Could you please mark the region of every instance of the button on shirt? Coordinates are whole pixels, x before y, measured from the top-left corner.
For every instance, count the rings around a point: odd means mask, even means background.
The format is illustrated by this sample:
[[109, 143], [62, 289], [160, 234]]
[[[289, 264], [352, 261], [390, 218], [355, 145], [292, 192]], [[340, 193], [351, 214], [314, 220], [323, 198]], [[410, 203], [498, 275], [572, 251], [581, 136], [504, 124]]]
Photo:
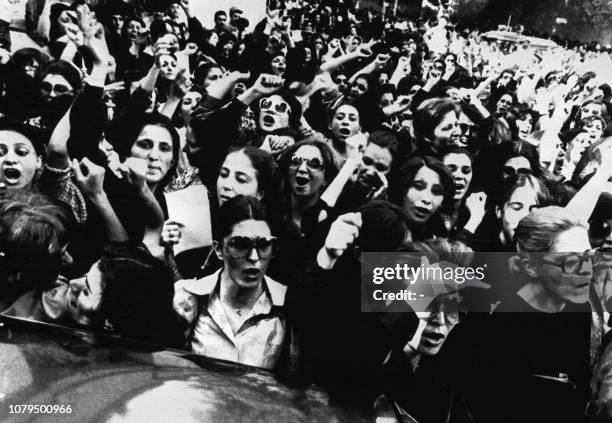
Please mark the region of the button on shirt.
[[274, 367], [280, 358], [283, 346], [288, 329], [283, 309], [286, 287], [266, 277], [262, 282], [264, 286], [264, 291], [250, 311], [248, 316], [243, 324], [235, 334], [231, 328], [228, 317], [219, 296], [220, 270], [212, 275], [196, 281], [181, 281], [177, 282], [181, 288], [204, 299], [200, 304], [200, 311], [191, 338], [191, 348], [194, 353], [249, 365], [270, 369]]

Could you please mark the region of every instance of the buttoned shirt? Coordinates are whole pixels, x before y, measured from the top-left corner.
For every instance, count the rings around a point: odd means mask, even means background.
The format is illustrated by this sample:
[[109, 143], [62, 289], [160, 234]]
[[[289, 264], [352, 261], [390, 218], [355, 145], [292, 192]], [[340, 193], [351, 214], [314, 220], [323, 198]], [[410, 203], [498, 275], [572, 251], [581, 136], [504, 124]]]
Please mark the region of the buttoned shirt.
[[[281, 355], [285, 339], [289, 331], [283, 309], [286, 291], [286, 287], [267, 277], [262, 280], [263, 292], [252, 307], [241, 327], [234, 333], [224, 307], [219, 297], [221, 269], [212, 275], [198, 280], [185, 280], [175, 283], [175, 308], [189, 302], [189, 295], [198, 297], [199, 312], [193, 317], [195, 324], [190, 337], [191, 348], [194, 353], [254, 366], [271, 369], [277, 364]], [[177, 302], [179, 296], [184, 297]], [[185, 317], [185, 313], [177, 311]]]

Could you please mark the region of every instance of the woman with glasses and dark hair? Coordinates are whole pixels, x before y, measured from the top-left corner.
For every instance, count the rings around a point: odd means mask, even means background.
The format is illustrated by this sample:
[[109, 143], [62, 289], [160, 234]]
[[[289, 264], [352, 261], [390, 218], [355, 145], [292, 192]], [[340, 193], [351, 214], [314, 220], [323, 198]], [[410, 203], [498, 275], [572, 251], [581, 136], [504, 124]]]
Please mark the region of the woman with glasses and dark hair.
[[214, 252], [223, 263], [222, 269], [202, 279], [178, 281], [175, 285], [174, 308], [192, 327], [188, 337], [190, 348], [194, 353], [269, 369], [273, 369], [280, 363], [289, 339], [289, 329], [284, 310], [285, 295], [287, 288], [266, 275], [270, 261], [277, 253], [277, 242], [271, 231], [272, 224], [264, 207], [255, 198], [238, 196], [229, 200], [222, 206], [219, 219], [214, 229]]
[[519, 255], [509, 260], [510, 271], [523, 285], [507, 286], [509, 293], [496, 309], [491, 318], [492, 349], [490, 353], [497, 363], [490, 374], [500, 375], [502, 371], [505, 377], [490, 381], [493, 385], [487, 386], [496, 393], [490, 404], [494, 413], [502, 407], [509, 421], [535, 422], [548, 421], [583, 421], [588, 395], [589, 370], [600, 342], [603, 331], [603, 323], [597, 313], [592, 313], [589, 298], [593, 271], [592, 254], [586, 225], [565, 209], [553, 205], [533, 211], [519, 222], [515, 234]]

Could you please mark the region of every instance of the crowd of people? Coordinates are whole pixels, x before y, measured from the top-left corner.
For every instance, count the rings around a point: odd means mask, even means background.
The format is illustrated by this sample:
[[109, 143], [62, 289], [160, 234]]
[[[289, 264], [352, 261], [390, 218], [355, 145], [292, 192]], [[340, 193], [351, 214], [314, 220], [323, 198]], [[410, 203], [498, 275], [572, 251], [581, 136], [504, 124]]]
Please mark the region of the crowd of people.
[[[265, 20], [252, 23], [237, 6], [215, 12], [210, 30], [191, 12], [189, 0], [92, 2], [47, 0], [31, 27], [42, 47], [12, 50], [8, 31], [0, 43], [0, 191], [0, 310], [6, 315], [92, 330], [272, 370], [289, 384], [325, 386], [332, 401], [371, 413], [377, 397], [383, 393], [419, 422], [566, 421], [608, 421], [608, 327], [612, 250], [612, 89], [608, 69], [586, 69], [608, 56], [580, 45], [541, 48], [530, 44], [487, 39], [476, 29], [462, 27], [429, 1], [427, 15], [418, 20], [378, 14], [350, 0], [303, 0], [270, 2]], [[419, 253], [432, 262], [466, 267], [478, 260], [501, 261], [479, 286], [455, 285], [429, 299], [418, 311], [407, 301], [382, 304], [376, 313], [361, 313], [361, 252]]]

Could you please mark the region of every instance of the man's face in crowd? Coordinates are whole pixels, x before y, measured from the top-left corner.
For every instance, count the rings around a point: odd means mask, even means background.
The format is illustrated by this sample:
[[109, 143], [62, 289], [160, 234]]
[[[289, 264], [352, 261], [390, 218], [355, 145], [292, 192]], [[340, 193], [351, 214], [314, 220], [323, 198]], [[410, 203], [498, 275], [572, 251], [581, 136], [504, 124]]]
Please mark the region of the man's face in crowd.
[[260, 102], [259, 128], [265, 132], [273, 132], [279, 129], [290, 127], [289, 121], [291, 110], [290, 106], [280, 95], [271, 95], [273, 96], [263, 98]]
[[362, 157], [362, 161], [357, 176], [357, 183], [368, 189], [374, 188], [376, 191], [381, 187], [381, 175], [386, 177], [390, 171], [393, 159], [391, 153], [388, 148], [384, 148], [371, 142], [367, 145]]
[[171, 18], [176, 19], [180, 17], [180, 11], [181, 7], [179, 3], [172, 3], [169, 8], [169, 14]]
[[227, 15], [223, 13], [224, 14], [220, 14], [215, 17], [215, 26], [218, 28], [222, 27], [226, 24], [227, 20]]
[[360, 118], [358, 110], [354, 107], [350, 105], [342, 105], [335, 111], [330, 127], [330, 129], [333, 135], [337, 140], [344, 141], [351, 136], [356, 135], [360, 130]]
[[234, 11], [236, 12], [232, 12], [230, 16], [230, 22], [233, 23], [235, 22], [242, 17], [242, 12], [240, 11]]

